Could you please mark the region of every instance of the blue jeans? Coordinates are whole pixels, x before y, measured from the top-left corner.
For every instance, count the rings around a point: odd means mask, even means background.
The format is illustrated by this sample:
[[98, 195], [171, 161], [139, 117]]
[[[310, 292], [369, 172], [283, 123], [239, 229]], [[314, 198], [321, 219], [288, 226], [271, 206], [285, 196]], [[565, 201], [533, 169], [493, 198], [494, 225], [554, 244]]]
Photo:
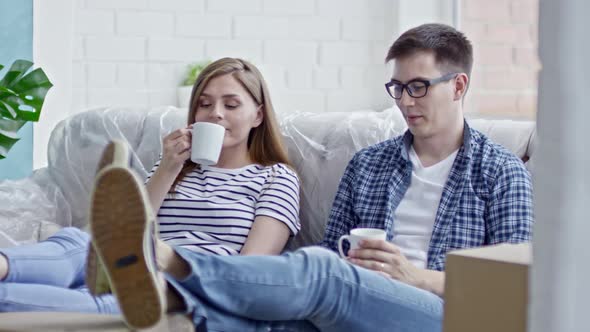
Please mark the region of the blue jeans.
[[309, 247], [279, 256], [217, 256], [203, 255], [179, 247], [174, 250], [190, 265], [191, 274], [183, 280], [177, 280], [167, 277], [168, 283], [180, 295], [187, 307], [186, 313], [191, 313], [196, 326], [208, 331], [394, 331], [442, 331], [443, 300], [434, 294], [382, 276], [372, 271], [349, 264], [334, 253], [321, 247]]
[[[180, 248], [175, 248], [178, 254], [188, 262], [192, 273], [182, 281], [167, 277], [170, 286], [180, 295], [199, 330], [206, 327], [208, 331], [373, 331], [441, 331], [443, 300], [433, 294], [383, 277], [371, 271], [348, 264], [331, 251], [317, 247], [310, 247], [280, 256], [218, 256], [204, 255]], [[0, 250], [9, 259], [9, 274], [0, 284], [0, 311], [62, 311], [118, 313], [119, 309], [113, 295], [91, 296], [83, 285], [89, 236], [76, 228], [64, 228], [47, 240], [37, 244]]]
[[89, 242], [89, 235], [76, 228], [63, 228], [45, 241], [29, 245], [0, 249], [0, 253], [8, 259], [9, 271], [5, 279], [0, 282], [0, 312], [31, 311], [58, 311], [100, 313], [119, 313], [119, 308], [115, 298], [110, 294], [97, 297], [91, 295], [85, 285], [85, 265]]

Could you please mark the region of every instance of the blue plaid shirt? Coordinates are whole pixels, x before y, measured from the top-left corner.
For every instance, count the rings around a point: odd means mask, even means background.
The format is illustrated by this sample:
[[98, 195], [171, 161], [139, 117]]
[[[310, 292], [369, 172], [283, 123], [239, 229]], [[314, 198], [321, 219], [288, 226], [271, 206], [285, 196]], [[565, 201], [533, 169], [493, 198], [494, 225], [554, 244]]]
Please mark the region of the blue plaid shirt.
[[[428, 251], [427, 269], [444, 271], [446, 254], [449, 250], [474, 247], [505, 242], [516, 243], [530, 240], [533, 221], [532, 185], [530, 175], [520, 159], [476, 130], [472, 129], [465, 123], [463, 144], [459, 150], [444, 188], [435, 219]], [[408, 130], [405, 134], [359, 151], [349, 163], [341, 180], [329, 218], [322, 245], [336, 252], [339, 237], [358, 227], [384, 228], [390, 241], [395, 235], [395, 224], [394, 213], [410, 184], [412, 168], [408, 153], [413, 137]]]

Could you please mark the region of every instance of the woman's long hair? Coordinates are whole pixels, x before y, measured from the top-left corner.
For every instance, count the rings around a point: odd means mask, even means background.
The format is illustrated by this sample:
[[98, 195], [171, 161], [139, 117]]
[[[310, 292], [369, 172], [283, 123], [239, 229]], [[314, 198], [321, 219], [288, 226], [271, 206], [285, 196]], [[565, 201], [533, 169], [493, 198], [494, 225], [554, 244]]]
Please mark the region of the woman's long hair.
[[[219, 76], [230, 74], [246, 89], [258, 106], [262, 106], [263, 118], [262, 122], [257, 128], [252, 128], [249, 134], [247, 145], [250, 159], [256, 163], [265, 166], [282, 163], [293, 169], [284, 147], [267, 86], [259, 70], [252, 64], [244, 60], [236, 58], [222, 58], [208, 65], [199, 75], [193, 87], [190, 99], [188, 119], [186, 123], [191, 124], [195, 122], [195, 114], [198, 110], [199, 98], [210, 80]], [[191, 171], [200, 166], [188, 159], [175, 180], [171, 190]]]

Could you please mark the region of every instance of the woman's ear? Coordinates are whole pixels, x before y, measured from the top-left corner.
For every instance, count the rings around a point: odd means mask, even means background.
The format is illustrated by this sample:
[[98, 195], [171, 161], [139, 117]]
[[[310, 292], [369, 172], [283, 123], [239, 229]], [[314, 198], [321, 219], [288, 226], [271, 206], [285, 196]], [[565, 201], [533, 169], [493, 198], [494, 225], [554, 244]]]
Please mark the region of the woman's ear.
[[469, 77], [464, 73], [459, 73], [455, 79], [455, 87], [454, 100], [461, 100], [465, 94], [467, 90], [469, 79]]
[[264, 118], [263, 105], [260, 105], [256, 110], [256, 117], [253, 123], [252, 129], [257, 127], [262, 123]]

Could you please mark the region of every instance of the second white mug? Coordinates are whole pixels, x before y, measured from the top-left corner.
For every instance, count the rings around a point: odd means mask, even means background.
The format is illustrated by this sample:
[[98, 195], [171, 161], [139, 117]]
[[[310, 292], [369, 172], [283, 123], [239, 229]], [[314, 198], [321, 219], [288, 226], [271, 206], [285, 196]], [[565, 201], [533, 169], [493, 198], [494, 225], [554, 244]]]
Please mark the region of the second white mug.
[[356, 249], [359, 247], [358, 242], [364, 239], [375, 239], [386, 240], [386, 233], [384, 230], [375, 228], [355, 228], [350, 231], [350, 235], [342, 235], [338, 241], [338, 247], [340, 255], [343, 258], [347, 257], [344, 253], [342, 245], [344, 241], [348, 241], [350, 244], [350, 249]]
[[225, 128], [222, 126], [217, 124], [205, 122], [197, 122], [193, 124], [192, 133], [191, 160], [196, 163], [207, 166], [208, 165], [213, 165], [217, 164], [223, 144], [225, 133]]

